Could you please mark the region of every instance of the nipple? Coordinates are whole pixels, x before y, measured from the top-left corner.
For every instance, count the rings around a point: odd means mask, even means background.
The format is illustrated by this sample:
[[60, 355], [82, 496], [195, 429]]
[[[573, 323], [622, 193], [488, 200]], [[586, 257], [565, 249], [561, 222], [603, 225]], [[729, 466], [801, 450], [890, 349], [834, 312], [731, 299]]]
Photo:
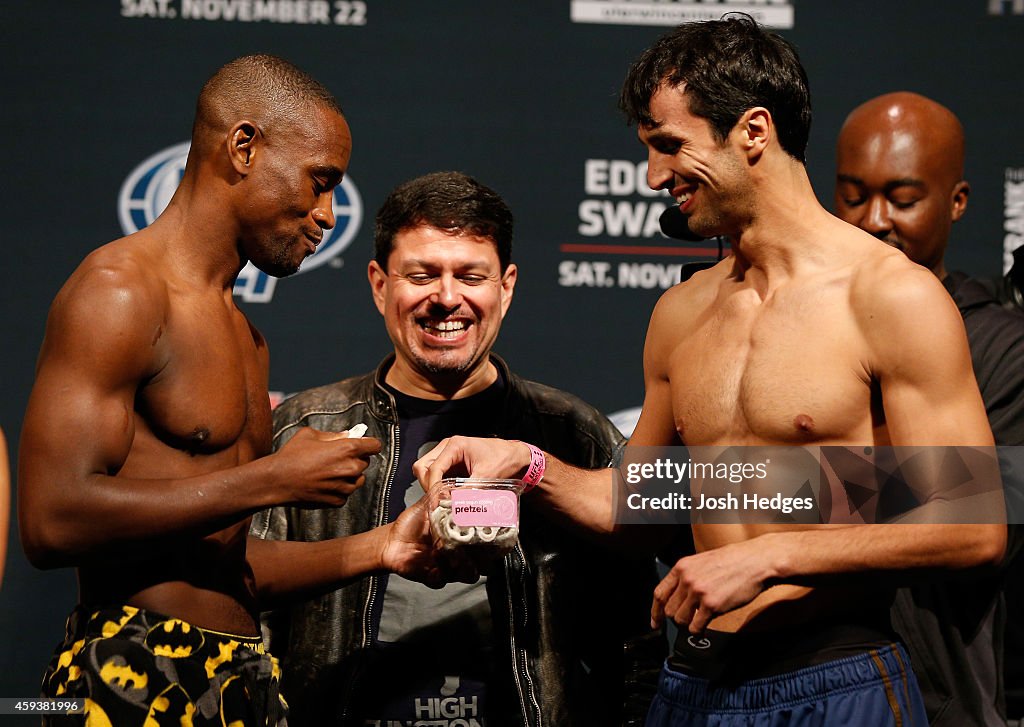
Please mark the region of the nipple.
[[191, 455], [194, 455], [200, 451], [205, 441], [210, 437], [210, 432], [208, 428], [198, 427], [188, 436], [188, 442], [187, 449]]
[[797, 430], [802, 433], [813, 433], [814, 427], [814, 422], [811, 416], [804, 414], [798, 414], [794, 420], [794, 425]]

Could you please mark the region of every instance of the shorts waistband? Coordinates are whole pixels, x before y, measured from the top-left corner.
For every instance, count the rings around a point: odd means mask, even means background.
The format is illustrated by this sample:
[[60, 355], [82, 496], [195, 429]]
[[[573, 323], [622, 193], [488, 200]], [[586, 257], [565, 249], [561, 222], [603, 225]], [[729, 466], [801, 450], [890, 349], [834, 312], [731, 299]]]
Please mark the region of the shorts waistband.
[[176, 627], [188, 630], [193, 629], [202, 634], [206, 640], [225, 643], [235, 642], [259, 654], [266, 653], [262, 637], [233, 634], [200, 627], [175, 617], [128, 605], [114, 606], [95, 606], [87, 604], [77, 604], [69, 617], [67, 623], [67, 637], [81, 638], [89, 636], [112, 636], [130, 622], [143, 622], [149, 631], [161, 627], [168, 629]]
[[894, 631], [856, 623], [808, 624], [800, 628], [765, 632], [721, 632], [709, 629], [698, 636], [679, 631], [668, 660], [669, 667], [674, 671], [714, 681], [727, 680], [735, 683], [779, 675], [865, 653], [873, 649], [883, 649], [899, 640]]
[[[857, 690], [873, 684], [898, 685], [901, 681], [905, 684], [909, 667], [909, 659], [904, 648], [897, 643], [887, 647], [770, 677], [742, 682], [736, 685], [725, 685], [673, 671], [666, 663], [659, 679], [658, 694], [666, 701], [700, 711], [738, 711], [772, 709], [798, 704], [828, 695]], [[896, 686], [902, 690], [906, 686]]]

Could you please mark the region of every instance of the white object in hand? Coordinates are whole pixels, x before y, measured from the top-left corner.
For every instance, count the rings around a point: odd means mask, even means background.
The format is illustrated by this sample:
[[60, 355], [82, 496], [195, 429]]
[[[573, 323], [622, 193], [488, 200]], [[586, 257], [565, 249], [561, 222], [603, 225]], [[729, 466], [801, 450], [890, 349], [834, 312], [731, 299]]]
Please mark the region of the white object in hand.
[[363, 423], [358, 423], [351, 428], [346, 432], [349, 438], [360, 438], [364, 436], [368, 429], [367, 425]]

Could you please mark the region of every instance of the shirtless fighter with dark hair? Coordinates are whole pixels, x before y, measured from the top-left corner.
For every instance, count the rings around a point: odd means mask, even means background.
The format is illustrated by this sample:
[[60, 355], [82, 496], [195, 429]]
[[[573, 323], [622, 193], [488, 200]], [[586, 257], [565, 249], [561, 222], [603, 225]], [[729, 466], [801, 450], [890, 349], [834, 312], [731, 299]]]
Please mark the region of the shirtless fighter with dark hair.
[[[993, 445], [958, 312], [935, 277], [883, 243], [830, 215], [816, 200], [803, 161], [811, 116], [806, 77], [793, 46], [743, 16], [683, 25], [661, 38], [632, 66], [622, 91], [622, 105], [648, 152], [650, 187], [670, 190], [695, 233], [727, 236], [734, 254], [665, 293], [652, 314], [644, 352], [646, 396], [628, 451], [642, 446], [853, 445]], [[782, 525], [741, 522], [691, 526], [697, 553], [679, 560], [653, 593], [653, 622], [669, 617], [684, 626], [648, 717], [648, 725], [842, 725], [925, 724], [921, 700], [903, 648], [893, 641], [887, 615], [893, 583], [879, 575], [996, 564], [1004, 551], [1005, 525], [993, 524]], [[605, 534], [614, 530], [610, 471], [580, 471], [547, 456], [544, 479], [530, 495], [569, 520]], [[524, 443], [452, 438], [421, 459], [417, 470], [428, 487], [459, 462], [475, 476], [512, 476], [526, 471], [532, 453]]]

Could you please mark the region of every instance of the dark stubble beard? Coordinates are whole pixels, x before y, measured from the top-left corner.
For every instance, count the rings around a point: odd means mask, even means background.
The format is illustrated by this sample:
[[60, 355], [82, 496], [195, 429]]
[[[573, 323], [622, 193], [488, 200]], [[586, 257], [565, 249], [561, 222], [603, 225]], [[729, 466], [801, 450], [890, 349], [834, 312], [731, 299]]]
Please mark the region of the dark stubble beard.
[[269, 254], [266, 260], [252, 260], [253, 264], [262, 271], [276, 278], [286, 277], [295, 274], [299, 269], [302, 261], [296, 263], [293, 259], [291, 252], [295, 245], [297, 238], [277, 236], [269, 240], [265, 248]]
[[447, 365], [433, 361], [427, 361], [421, 358], [417, 359], [419, 364], [423, 370], [431, 374], [441, 376], [455, 376], [463, 374], [469, 371], [477, 360], [473, 357], [470, 357], [456, 365]]
[[411, 352], [416, 363], [421, 370], [432, 375], [442, 377], [459, 377], [467, 374], [479, 363], [478, 348], [457, 363], [453, 361], [446, 362], [449, 358], [448, 354], [443, 354], [438, 358], [427, 360], [420, 354]]

